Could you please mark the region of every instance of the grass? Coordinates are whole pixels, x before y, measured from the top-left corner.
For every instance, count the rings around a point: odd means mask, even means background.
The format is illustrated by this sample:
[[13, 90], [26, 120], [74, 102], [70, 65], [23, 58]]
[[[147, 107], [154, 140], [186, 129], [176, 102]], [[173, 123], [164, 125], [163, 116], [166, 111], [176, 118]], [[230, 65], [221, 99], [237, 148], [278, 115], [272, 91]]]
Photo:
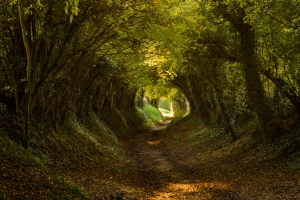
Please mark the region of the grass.
[[143, 120], [142, 125], [145, 127], [153, 127], [154, 125], [153, 121], [152, 120], [148, 114], [146, 113], [144, 109], [137, 107], [136, 106], [137, 113]]
[[[71, 117], [66, 125], [58, 127], [54, 130], [50, 130], [42, 126], [33, 126], [30, 144], [31, 148], [27, 151], [17, 142], [11, 139], [11, 132], [7, 133], [5, 127], [0, 128], [0, 154], [1, 158], [0, 167], [0, 199], [91, 199], [86, 193], [93, 194], [88, 191], [88, 185], [83, 184], [82, 177], [93, 177], [94, 180], [107, 180], [111, 177], [118, 179], [123, 179], [125, 162], [120, 141], [115, 132], [99, 119], [95, 113], [91, 113], [84, 119], [78, 120], [75, 115]], [[235, 154], [243, 156], [249, 146], [251, 137], [256, 131], [256, 123], [249, 123], [239, 127], [238, 130], [240, 136], [249, 135], [250, 141], [241, 138], [237, 141], [233, 143], [229, 135], [220, 128], [213, 128], [204, 126], [198, 117], [190, 115], [182, 118], [175, 118], [165, 132], [165, 136], [173, 140], [175, 146], [180, 146], [180, 151], [184, 150], [186, 157], [193, 159], [197, 157], [201, 149], [206, 153], [208, 159], [219, 158]], [[255, 156], [255, 162], [257, 162], [257, 157], [265, 157], [270, 160], [272, 155], [278, 158], [285, 153], [293, 156], [286, 160], [284, 167], [295, 170], [300, 170], [299, 148], [300, 140], [300, 133], [291, 135], [287, 135], [271, 145], [263, 147]], [[144, 119], [144, 125], [153, 125], [164, 120], [162, 114], [152, 106], [148, 105], [143, 108], [136, 108], [139, 119]], [[131, 124], [136, 117], [130, 113], [123, 114], [127, 124]], [[112, 124], [117, 125], [120, 120], [114, 120]], [[113, 116], [118, 114], [116, 111]], [[132, 116], [132, 120], [128, 118]]]
[[[90, 194], [89, 185], [83, 184], [82, 177], [92, 177], [97, 180], [106, 180], [110, 177], [120, 177], [122, 172], [123, 154], [119, 139], [116, 133], [94, 113], [90, 113], [85, 119], [78, 120], [75, 115], [70, 117], [65, 125], [50, 128], [37, 120], [33, 122], [31, 128], [30, 149], [26, 150], [21, 146], [21, 142], [17, 142], [14, 138], [16, 132], [6, 132], [7, 127], [0, 124], [0, 155], [1, 159], [0, 166], [0, 199], [90, 199], [86, 192]], [[8, 121], [12, 118], [5, 114], [0, 116], [4, 120]], [[117, 126], [117, 120], [112, 120]]]
[[43, 168], [44, 166], [42, 162], [36, 157], [29, 153], [31, 151], [27, 151], [17, 143], [13, 141], [9, 138], [7, 133], [2, 129], [0, 129], [0, 147], [1, 145], [0, 153], [3, 157], [1, 158], [4, 159], [8, 160], [13, 164], [15, 164], [35, 166]]
[[300, 155], [299, 155], [300, 153], [297, 153], [297, 155], [295, 155], [288, 159], [288, 160], [284, 166], [282, 167], [285, 167], [289, 169], [296, 170], [300, 170]]
[[11, 140], [3, 129], [0, 129], [0, 153], [1, 157], [0, 172], [0, 199], [40, 199], [44, 198], [59, 199], [90, 199], [83, 191], [60, 176], [57, 175], [53, 172], [37, 157], [32, 154], [30, 150], [26, 150], [17, 143]]
[[150, 105], [145, 105], [143, 109], [148, 116], [154, 121], [152, 122], [160, 122], [160, 123], [164, 121], [164, 118], [161, 112], [156, 108]]
[[147, 105], [142, 108], [136, 107], [138, 115], [142, 117], [144, 119], [144, 123], [143, 121], [144, 126], [152, 127], [156, 124], [154, 123], [160, 123], [164, 121], [165, 119], [161, 112], [157, 109], [154, 107], [150, 105]]
[[287, 161], [286, 165], [290, 167], [295, 169], [300, 168], [300, 152], [300, 133], [298, 130], [298, 132], [291, 134], [284, 135], [275, 141], [271, 143], [263, 143], [256, 151], [254, 155], [255, 156], [257, 157], [259, 161], [266, 161], [280, 158], [281, 160], [285, 160]]
[[177, 146], [179, 142], [182, 148], [186, 145], [186, 149], [192, 152], [195, 151], [204, 150], [210, 159], [214, 159], [214, 155], [216, 158], [241, 157], [246, 162], [260, 163], [278, 161], [283, 168], [294, 170], [300, 170], [300, 131], [290, 134], [283, 135], [283, 136], [272, 143], [268, 143], [261, 140], [258, 136], [260, 134], [257, 123], [253, 118], [246, 123], [237, 125], [236, 128], [239, 139], [234, 142], [229, 134], [221, 127], [206, 126], [195, 116], [190, 115], [182, 118], [175, 118], [167, 128], [164, 133], [168, 138], [170, 138]]

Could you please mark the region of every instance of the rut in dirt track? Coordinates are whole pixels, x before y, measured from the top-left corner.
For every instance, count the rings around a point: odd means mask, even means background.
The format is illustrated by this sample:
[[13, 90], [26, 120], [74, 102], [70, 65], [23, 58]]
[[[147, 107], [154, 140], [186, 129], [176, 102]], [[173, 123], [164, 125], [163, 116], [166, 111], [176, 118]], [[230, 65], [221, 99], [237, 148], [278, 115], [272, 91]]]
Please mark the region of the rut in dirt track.
[[127, 138], [125, 147], [132, 162], [134, 162], [135, 170], [135, 181], [138, 187], [144, 190], [146, 194], [143, 199], [224, 199], [228, 200], [233, 199], [240, 199], [237, 194], [230, 190], [226, 184], [215, 182], [217, 183], [209, 183], [201, 181], [201, 175], [198, 174], [193, 170], [189, 168], [188, 164], [184, 165], [179, 163], [173, 156], [162, 136], [162, 131], [167, 126], [167, 122], [157, 126], [149, 131], [136, 133]]

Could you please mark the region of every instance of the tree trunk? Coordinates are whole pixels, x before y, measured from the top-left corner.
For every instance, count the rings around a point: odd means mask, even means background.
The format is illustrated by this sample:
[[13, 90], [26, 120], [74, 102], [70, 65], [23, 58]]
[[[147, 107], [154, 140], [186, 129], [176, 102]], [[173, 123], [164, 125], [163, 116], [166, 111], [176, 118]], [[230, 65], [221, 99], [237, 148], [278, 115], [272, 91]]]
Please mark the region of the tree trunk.
[[212, 82], [216, 95], [216, 105], [217, 103], [220, 108], [221, 112], [221, 117], [226, 124], [225, 128], [225, 132], [227, 133], [229, 132], [231, 136], [233, 141], [236, 141], [238, 138], [238, 136], [234, 126], [234, 122], [232, 118], [231, 119], [230, 114], [226, 108], [227, 108], [224, 97], [224, 93], [222, 89], [220, 87], [220, 83], [218, 83], [218, 77], [221, 77], [220, 73], [218, 73], [218, 66], [216, 62], [214, 65], [213, 63], [213, 76], [214, 80]]
[[200, 116], [202, 120], [205, 124], [209, 124], [211, 119], [210, 120], [211, 116], [210, 107], [208, 100], [203, 97], [205, 94], [201, 85], [195, 76], [191, 75], [188, 78], [189, 82], [188, 84], [191, 94], [192, 99], [191, 99], [195, 107], [195, 114]]
[[268, 71], [267, 70], [263, 70], [263, 74], [276, 85], [277, 89], [279, 89], [285, 96], [285, 97], [289, 99], [289, 101], [293, 104], [294, 110], [295, 108], [297, 112], [300, 116], [300, 98], [297, 94], [297, 92], [293, 89], [295, 88], [288, 87], [288, 85], [285, 80], [281, 79], [282, 78], [277, 77]]
[[226, 20], [230, 22], [232, 26], [236, 29], [239, 34], [240, 38], [241, 48], [241, 62], [243, 66], [247, 89], [247, 92], [250, 103], [250, 105], [255, 112], [258, 120], [263, 131], [265, 136], [270, 136], [267, 126], [268, 122], [272, 119], [273, 115], [273, 111], [269, 105], [263, 88], [263, 84], [260, 78], [260, 68], [258, 60], [256, 54], [256, 49], [255, 32], [253, 27], [249, 24], [243, 21], [246, 16], [244, 8], [240, 8], [237, 4], [234, 10], [228, 6], [221, 3], [217, 8], [217, 12], [221, 13]]
[[159, 98], [154, 98], [156, 99], [151, 99], [150, 104], [154, 107], [158, 109]]
[[31, 107], [30, 109], [31, 99], [31, 75], [32, 63], [32, 59], [30, 50], [26, 34], [26, 28], [24, 18], [24, 10], [22, 2], [22, 0], [18, 0], [18, 4], [17, 5], [18, 7], [19, 19], [22, 31], [23, 42], [25, 47], [27, 59], [26, 78], [27, 82], [25, 92], [25, 133], [24, 148], [27, 149], [29, 148], [29, 133], [30, 117], [30, 113]]
[[242, 58], [242, 62], [244, 66], [244, 73], [247, 87], [247, 91], [250, 102], [251, 107], [255, 110], [258, 119], [265, 134], [268, 134], [267, 125], [274, 115], [273, 116], [273, 111], [269, 105], [265, 93], [262, 82], [260, 78], [259, 67], [260, 69], [257, 59], [255, 49], [256, 48], [255, 43], [255, 33], [252, 27], [248, 24], [244, 24], [239, 30], [241, 41]]

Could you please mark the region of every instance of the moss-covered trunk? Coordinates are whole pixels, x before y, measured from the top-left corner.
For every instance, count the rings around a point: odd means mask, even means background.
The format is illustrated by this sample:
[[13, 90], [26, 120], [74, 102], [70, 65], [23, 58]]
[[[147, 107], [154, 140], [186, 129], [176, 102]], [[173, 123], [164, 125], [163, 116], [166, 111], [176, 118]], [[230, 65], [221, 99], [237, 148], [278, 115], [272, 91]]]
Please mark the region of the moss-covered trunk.
[[260, 124], [260, 126], [265, 136], [270, 137], [267, 124], [273, 116], [273, 112], [271, 107], [266, 97], [265, 92], [263, 88], [263, 84], [260, 78], [260, 64], [258, 59], [256, 55], [256, 41], [254, 28], [248, 23], [244, 21], [246, 14], [244, 8], [240, 8], [238, 4], [234, 5], [234, 8], [231, 8], [227, 5], [220, 3], [216, 10], [216, 11], [222, 15], [233, 27], [239, 34], [240, 40], [240, 48], [241, 52], [240, 57], [240, 62], [242, 63], [247, 89], [247, 94], [249, 99], [250, 105], [255, 112], [257, 118]]

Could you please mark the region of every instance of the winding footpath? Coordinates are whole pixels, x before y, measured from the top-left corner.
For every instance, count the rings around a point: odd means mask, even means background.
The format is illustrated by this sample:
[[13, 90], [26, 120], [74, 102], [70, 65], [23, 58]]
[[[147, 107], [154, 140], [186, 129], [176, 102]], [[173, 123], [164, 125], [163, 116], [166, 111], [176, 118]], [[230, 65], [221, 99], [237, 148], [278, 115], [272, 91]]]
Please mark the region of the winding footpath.
[[216, 182], [204, 182], [198, 179], [198, 175], [187, 165], [183, 165], [176, 161], [161, 135], [164, 128], [166, 127], [167, 123], [164, 123], [147, 132], [136, 133], [126, 140], [125, 144], [125, 148], [135, 167], [135, 177], [138, 187], [142, 189], [144, 194], [136, 199], [162, 200], [169, 199], [206, 199], [224, 199], [228, 200], [233, 199], [240, 199], [237, 194], [230, 190], [226, 183]]

